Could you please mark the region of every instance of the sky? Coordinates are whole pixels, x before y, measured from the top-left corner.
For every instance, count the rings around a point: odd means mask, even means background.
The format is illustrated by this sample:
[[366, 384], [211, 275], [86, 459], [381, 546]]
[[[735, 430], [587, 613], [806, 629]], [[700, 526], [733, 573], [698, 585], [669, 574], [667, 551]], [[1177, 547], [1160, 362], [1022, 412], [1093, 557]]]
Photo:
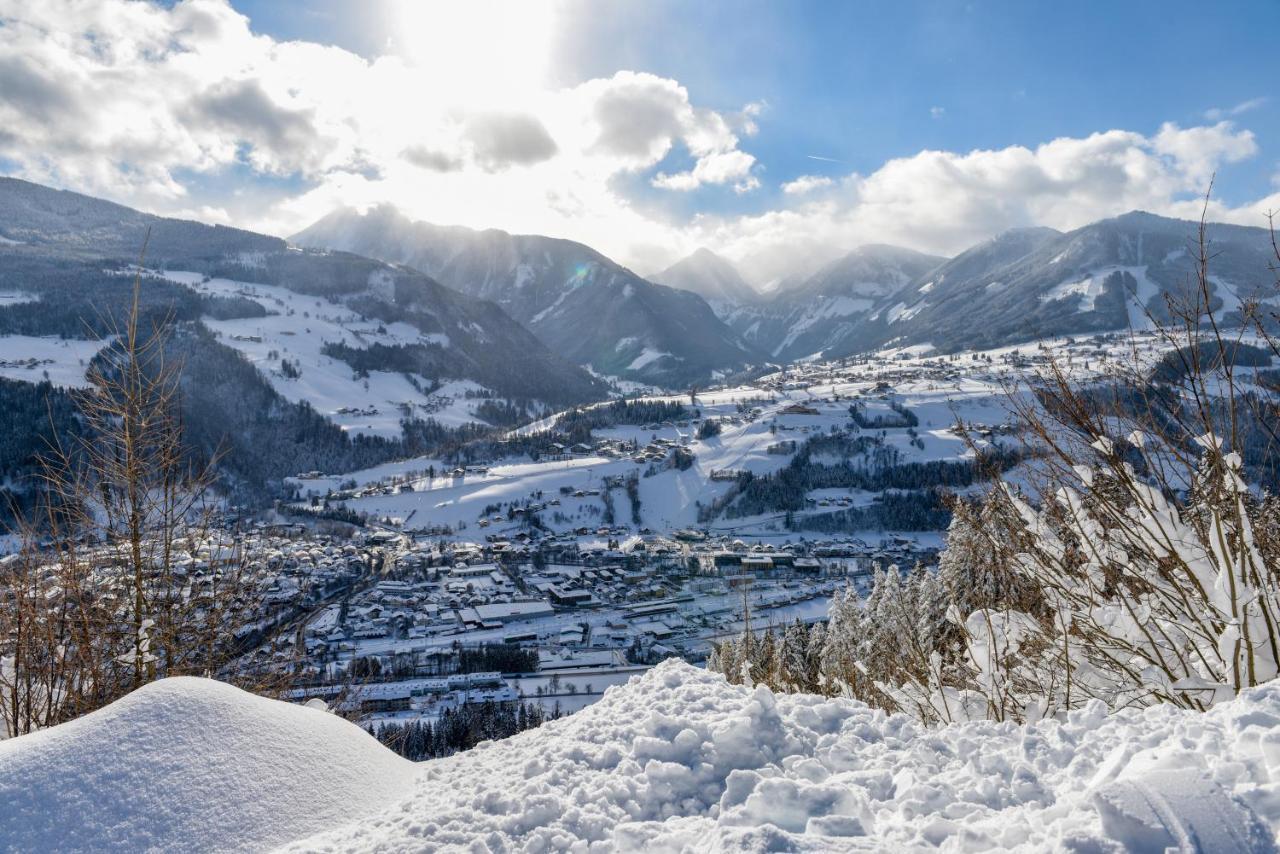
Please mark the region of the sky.
[[1041, 2], [669, 0], [188, 0], [162, 3], [145, 0], [0, 0], [0, 172], [154, 211], [288, 236], [336, 208], [392, 204], [414, 219], [577, 239], [646, 274], [704, 245], [732, 260], [756, 284], [772, 283], [867, 243], [891, 243], [949, 256], [1010, 227], [1041, 225], [1067, 229], [1135, 209], [1192, 218], [1215, 174], [1212, 218], [1258, 226], [1280, 202], [1279, 2]]

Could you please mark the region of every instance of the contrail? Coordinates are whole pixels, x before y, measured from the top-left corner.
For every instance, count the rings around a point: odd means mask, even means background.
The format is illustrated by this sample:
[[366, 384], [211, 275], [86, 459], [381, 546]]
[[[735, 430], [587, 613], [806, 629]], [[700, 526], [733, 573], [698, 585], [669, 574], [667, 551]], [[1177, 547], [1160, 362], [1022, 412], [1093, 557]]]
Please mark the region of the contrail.
[[843, 163], [844, 161], [837, 159], [828, 157], [813, 155], [805, 155], [810, 159], [821, 161], [837, 163]]

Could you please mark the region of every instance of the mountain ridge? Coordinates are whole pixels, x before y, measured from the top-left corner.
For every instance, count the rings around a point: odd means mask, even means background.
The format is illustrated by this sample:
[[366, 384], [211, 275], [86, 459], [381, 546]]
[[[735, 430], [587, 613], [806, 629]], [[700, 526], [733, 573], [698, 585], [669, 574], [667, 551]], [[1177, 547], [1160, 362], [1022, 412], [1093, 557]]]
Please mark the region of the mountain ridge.
[[703, 382], [757, 361], [759, 355], [717, 317], [705, 300], [693, 293], [653, 283], [588, 246], [571, 240], [534, 235], [515, 235], [496, 229], [478, 230], [413, 221], [390, 206], [378, 206], [363, 214], [348, 208], [335, 210], [290, 239], [299, 246], [352, 250], [417, 269], [462, 292], [494, 300], [562, 357], [600, 373], [658, 385], [677, 386]]

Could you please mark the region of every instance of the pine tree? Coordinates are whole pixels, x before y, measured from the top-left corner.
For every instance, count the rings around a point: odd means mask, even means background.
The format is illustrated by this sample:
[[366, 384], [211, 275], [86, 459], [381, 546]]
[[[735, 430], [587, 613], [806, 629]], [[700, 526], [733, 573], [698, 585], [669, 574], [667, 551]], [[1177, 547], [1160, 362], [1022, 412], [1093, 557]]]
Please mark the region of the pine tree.
[[773, 629], [769, 628], [765, 633], [762, 640], [754, 647], [751, 663], [751, 676], [753, 684], [761, 684], [771, 688], [777, 688], [777, 681], [774, 667], [777, 651], [777, 642]]
[[808, 632], [803, 623], [797, 618], [785, 631], [778, 647], [777, 663], [775, 668], [779, 685], [783, 690], [811, 692], [816, 690], [816, 684], [811, 683], [808, 677]]

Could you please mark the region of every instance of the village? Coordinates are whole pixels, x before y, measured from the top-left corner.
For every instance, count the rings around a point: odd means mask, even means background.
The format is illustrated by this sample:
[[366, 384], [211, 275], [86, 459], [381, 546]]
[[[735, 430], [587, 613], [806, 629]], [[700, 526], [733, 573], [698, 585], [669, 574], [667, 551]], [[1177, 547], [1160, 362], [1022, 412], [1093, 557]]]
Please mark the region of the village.
[[[576, 441], [543, 441], [535, 454], [456, 461], [419, 459], [348, 474], [300, 473], [296, 503], [281, 506], [281, 522], [263, 529], [267, 554], [280, 551], [280, 594], [296, 589], [318, 590], [290, 632], [254, 652], [257, 666], [295, 668], [294, 700], [321, 699], [367, 721], [430, 719], [448, 709], [479, 702], [533, 702], [556, 714], [579, 710], [613, 686], [669, 656], [701, 662], [717, 639], [740, 632], [747, 621], [757, 630], [825, 620], [830, 598], [849, 584], [865, 590], [875, 571], [932, 564], [944, 540], [942, 529], [806, 530], [806, 522], [874, 508], [884, 495], [854, 488], [811, 488], [799, 510], [733, 516], [725, 501], [752, 478], [769, 476], [833, 440], [893, 449], [893, 460], [963, 462], [978, 447], [1017, 441], [1002, 383], [1057, 358], [1080, 373], [1106, 371], [1115, 343], [1109, 335], [994, 351], [940, 356], [910, 350], [830, 363], [802, 363], [741, 386], [646, 398], [679, 409], [679, 417], [634, 424], [608, 423]], [[514, 431], [514, 437], [561, 436], [562, 415]], [[341, 531], [345, 543], [310, 542], [319, 530]]]
[[[387, 531], [357, 532], [342, 547], [295, 524], [264, 528], [248, 536], [279, 574], [268, 595], [285, 598], [307, 589], [308, 613], [245, 659], [245, 666], [294, 669], [294, 699], [320, 698], [370, 719], [428, 717], [465, 703], [528, 700], [563, 713], [585, 706], [609, 687], [672, 655], [701, 662], [715, 639], [740, 631], [745, 619], [760, 628], [825, 619], [830, 596], [848, 584], [866, 584], [875, 566], [906, 566], [933, 559], [934, 552], [900, 536], [871, 545], [854, 537], [769, 547], [714, 537], [690, 543], [658, 535], [634, 535], [610, 548], [578, 548], [549, 543], [532, 552], [511, 549], [507, 542], [447, 542]], [[489, 662], [502, 669], [471, 670]]]

